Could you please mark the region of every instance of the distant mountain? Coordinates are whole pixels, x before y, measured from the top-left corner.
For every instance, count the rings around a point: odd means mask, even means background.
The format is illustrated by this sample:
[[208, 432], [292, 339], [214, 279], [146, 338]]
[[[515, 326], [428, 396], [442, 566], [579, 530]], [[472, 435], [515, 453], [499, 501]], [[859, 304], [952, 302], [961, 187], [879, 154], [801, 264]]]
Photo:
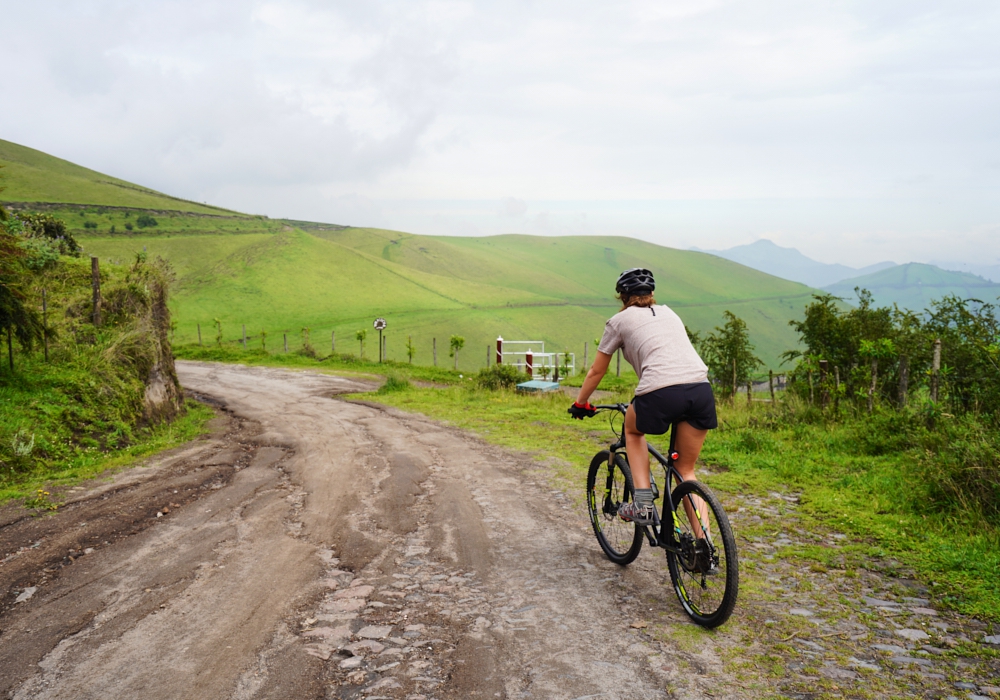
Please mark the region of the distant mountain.
[[878, 305], [886, 306], [896, 303], [903, 308], [919, 311], [929, 307], [931, 302], [948, 294], [994, 302], [1000, 297], [1000, 285], [984, 278], [966, 273], [950, 271], [931, 265], [916, 263], [911, 263], [882, 270], [871, 274], [856, 277], [826, 286], [824, 290], [851, 301], [856, 300], [855, 287], [869, 289]]
[[1000, 283], [1000, 261], [996, 261], [991, 264], [984, 261], [976, 263], [968, 263], [949, 261], [950, 262], [938, 261], [931, 261], [932, 264], [945, 270], [962, 272], [980, 276], [994, 282]]
[[797, 249], [782, 247], [765, 238], [751, 244], [738, 246], [724, 250], [704, 250], [692, 248], [701, 252], [709, 253], [782, 278], [821, 288], [848, 278], [860, 276], [895, 266], [894, 262], [883, 262], [862, 268], [853, 268], [845, 265], [821, 263], [802, 254]]

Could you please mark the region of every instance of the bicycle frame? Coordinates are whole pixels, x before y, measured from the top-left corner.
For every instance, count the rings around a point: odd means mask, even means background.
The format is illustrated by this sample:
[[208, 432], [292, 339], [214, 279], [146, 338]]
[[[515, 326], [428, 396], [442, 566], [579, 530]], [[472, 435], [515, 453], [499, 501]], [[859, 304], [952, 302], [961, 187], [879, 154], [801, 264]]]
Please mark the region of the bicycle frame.
[[[653, 526], [640, 526], [643, 531], [650, 546], [659, 547], [678, 555], [682, 553], [680, 544], [674, 535], [681, 530], [678, 523], [674, 523], [676, 510], [672, 501], [672, 481], [676, 480], [678, 485], [684, 480], [673, 464], [677, 454], [675, 449], [676, 443], [677, 423], [673, 423], [670, 428], [669, 446], [666, 458], [646, 440], [648, 453], [664, 468], [664, 492], [661, 512]], [[626, 451], [624, 425], [619, 440], [609, 446], [609, 460], [613, 460], [618, 452]], [[625, 415], [628, 405], [620, 403], [612, 405], [597, 405], [596, 409], [616, 410]], [[655, 483], [651, 462], [650, 481], [654, 491], [658, 488]], [[669, 521], [674, 528], [663, 527], [664, 521]]]

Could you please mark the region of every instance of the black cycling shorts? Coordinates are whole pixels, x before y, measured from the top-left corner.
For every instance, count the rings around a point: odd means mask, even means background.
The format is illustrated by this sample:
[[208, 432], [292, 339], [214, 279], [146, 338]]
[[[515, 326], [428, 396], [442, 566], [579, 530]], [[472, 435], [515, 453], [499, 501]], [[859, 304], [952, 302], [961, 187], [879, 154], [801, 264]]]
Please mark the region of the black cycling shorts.
[[696, 428], [706, 430], [718, 427], [714, 396], [711, 386], [708, 382], [668, 386], [634, 398], [632, 402], [636, 413], [636, 427], [641, 433], [657, 435], [667, 433], [673, 423], [686, 421]]

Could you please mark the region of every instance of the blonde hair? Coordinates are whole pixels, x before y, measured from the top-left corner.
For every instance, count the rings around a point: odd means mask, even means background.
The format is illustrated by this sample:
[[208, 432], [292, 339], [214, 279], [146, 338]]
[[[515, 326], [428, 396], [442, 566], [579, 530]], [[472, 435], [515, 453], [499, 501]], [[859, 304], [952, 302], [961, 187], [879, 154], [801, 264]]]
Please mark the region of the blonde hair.
[[623, 292], [617, 296], [622, 304], [622, 310], [635, 306], [636, 307], [645, 308], [653, 306], [656, 302], [653, 293], [637, 295], [633, 295]]

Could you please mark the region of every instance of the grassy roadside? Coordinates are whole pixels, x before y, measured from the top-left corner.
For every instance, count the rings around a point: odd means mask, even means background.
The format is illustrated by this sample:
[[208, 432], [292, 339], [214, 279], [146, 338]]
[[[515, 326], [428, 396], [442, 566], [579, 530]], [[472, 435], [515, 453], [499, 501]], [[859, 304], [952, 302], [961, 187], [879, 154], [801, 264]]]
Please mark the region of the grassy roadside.
[[102, 450], [95, 446], [87, 447], [67, 452], [58, 459], [46, 465], [44, 470], [38, 469], [26, 472], [0, 482], [0, 504], [20, 498], [43, 511], [59, 504], [58, 494], [53, 492], [89, 478], [133, 464], [137, 460], [158, 452], [178, 446], [205, 434], [207, 423], [216, 415], [212, 409], [193, 401], [187, 401], [186, 412], [172, 422], [137, 431], [128, 445], [117, 449]]
[[[932, 586], [938, 603], [985, 620], [1000, 621], [1000, 533], [984, 525], [969, 527], [970, 514], [960, 509], [932, 509], [927, 507], [927, 482], [921, 478], [925, 457], [916, 449], [882, 452], [873, 448], [869, 425], [865, 421], [805, 422], [795, 419], [796, 411], [760, 403], [750, 407], [739, 401], [736, 406], [720, 405], [720, 429], [711, 434], [701, 457], [711, 475], [704, 479], [723, 495], [783, 493], [798, 495], [800, 502], [794, 527], [808, 531], [835, 531], [847, 534], [855, 544], [833, 551], [818, 545], [787, 548], [781, 554], [815, 570], [869, 568], [890, 576], [915, 577]], [[584, 422], [570, 421], [564, 412], [570, 400], [564, 395], [521, 395], [507, 391], [485, 391], [466, 386], [426, 390], [402, 385], [394, 391], [382, 391], [374, 400], [408, 411], [418, 412], [474, 432], [488, 442], [531, 453], [548, 476], [582, 504], [586, 469], [593, 454], [613, 439], [602, 418]], [[746, 526], [739, 535], [773, 539], [776, 534]]]

